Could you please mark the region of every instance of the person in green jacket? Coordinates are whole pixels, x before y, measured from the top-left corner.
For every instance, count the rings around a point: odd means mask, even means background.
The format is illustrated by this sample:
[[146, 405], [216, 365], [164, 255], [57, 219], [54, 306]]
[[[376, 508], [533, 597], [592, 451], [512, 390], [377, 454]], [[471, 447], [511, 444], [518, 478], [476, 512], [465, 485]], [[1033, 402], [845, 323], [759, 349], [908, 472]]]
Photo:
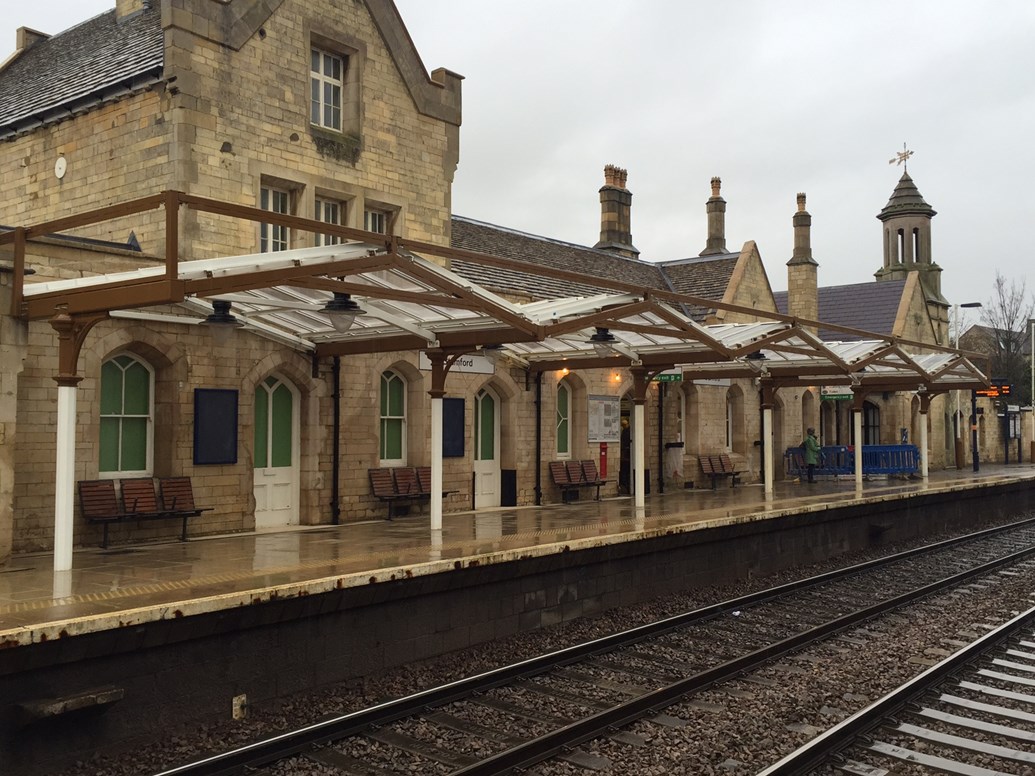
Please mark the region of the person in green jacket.
[[807, 482], [811, 483], [815, 482], [814, 476], [815, 468], [819, 461], [821, 447], [815, 435], [815, 429], [811, 427], [807, 429], [807, 434], [802, 446], [804, 450], [804, 460], [807, 467]]

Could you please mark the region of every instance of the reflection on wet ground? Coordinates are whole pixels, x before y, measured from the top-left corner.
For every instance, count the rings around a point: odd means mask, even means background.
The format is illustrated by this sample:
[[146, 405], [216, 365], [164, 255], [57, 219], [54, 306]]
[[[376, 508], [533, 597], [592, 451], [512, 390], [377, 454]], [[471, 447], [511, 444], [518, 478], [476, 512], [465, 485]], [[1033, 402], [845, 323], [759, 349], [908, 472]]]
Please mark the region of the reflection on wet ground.
[[195, 539], [191, 541], [85, 549], [75, 552], [73, 571], [53, 573], [50, 554], [17, 555], [0, 568], [0, 640], [33, 641], [36, 628], [48, 624], [94, 629], [117, 615], [119, 622], [158, 619], [177, 609], [185, 613], [213, 610], [279, 594], [318, 592], [338, 586], [444, 571], [482, 555], [483, 563], [556, 551], [562, 548], [629, 541], [673, 530], [694, 530], [710, 525], [770, 518], [785, 513], [818, 510], [863, 499], [874, 504], [924, 491], [973, 487], [1016, 479], [1035, 479], [1035, 466], [985, 467], [979, 473], [950, 471], [934, 473], [929, 480], [874, 480], [857, 489], [853, 479], [829, 480], [810, 485], [782, 481], [768, 498], [760, 485], [681, 490], [652, 494], [639, 514], [628, 497], [537, 507], [508, 508], [445, 514], [442, 531], [431, 531], [427, 512], [394, 519]]

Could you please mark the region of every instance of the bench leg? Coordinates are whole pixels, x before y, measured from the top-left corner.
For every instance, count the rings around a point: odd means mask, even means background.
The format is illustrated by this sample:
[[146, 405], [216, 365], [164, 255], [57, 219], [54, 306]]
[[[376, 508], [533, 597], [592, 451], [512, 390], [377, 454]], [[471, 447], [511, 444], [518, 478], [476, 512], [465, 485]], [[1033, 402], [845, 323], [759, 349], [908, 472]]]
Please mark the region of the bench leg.
[[102, 548], [107, 549], [108, 547], [108, 540], [109, 522], [105, 521], [103, 524]]
[[188, 517], [185, 515], [183, 518], [181, 536], [181, 541], [186, 543], [187, 539], [187, 527]]

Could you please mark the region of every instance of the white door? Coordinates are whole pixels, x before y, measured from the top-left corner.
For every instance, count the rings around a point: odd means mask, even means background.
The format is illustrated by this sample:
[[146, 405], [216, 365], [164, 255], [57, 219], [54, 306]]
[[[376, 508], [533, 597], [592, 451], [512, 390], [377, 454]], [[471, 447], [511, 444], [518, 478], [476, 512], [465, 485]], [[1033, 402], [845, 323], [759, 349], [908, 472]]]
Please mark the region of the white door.
[[253, 483], [254, 487], [256, 529], [272, 528], [298, 524], [299, 479], [298, 474], [298, 404], [297, 391], [291, 383], [273, 374], [257, 387], [255, 394], [254, 461]]
[[500, 403], [498, 397], [489, 389], [481, 389], [475, 398], [474, 447], [474, 477], [475, 483], [474, 508], [498, 507], [500, 503], [500, 464], [499, 460], [500, 418]]

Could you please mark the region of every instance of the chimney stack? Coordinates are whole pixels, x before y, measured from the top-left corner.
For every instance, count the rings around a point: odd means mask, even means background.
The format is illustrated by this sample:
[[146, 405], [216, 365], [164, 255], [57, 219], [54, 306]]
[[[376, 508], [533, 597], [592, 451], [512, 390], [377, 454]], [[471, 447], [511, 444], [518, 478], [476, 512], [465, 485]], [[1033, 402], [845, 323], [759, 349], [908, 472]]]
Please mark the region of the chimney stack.
[[721, 181], [720, 177], [713, 177], [711, 181], [712, 195], [706, 203], [708, 222], [708, 233], [706, 247], [699, 255], [704, 256], [727, 253], [724, 229], [724, 216], [727, 202], [720, 196]]
[[[792, 219], [794, 234], [794, 245], [792, 257], [788, 262], [788, 282], [787, 311], [792, 317], [813, 320], [818, 320], [818, 264], [812, 257], [810, 232], [811, 228], [811, 216], [806, 209], [806, 194], [797, 193], [797, 210]], [[807, 327], [815, 333], [814, 327]]]
[[631, 236], [631, 203], [632, 195], [626, 187], [627, 170], [610, 164], [604, 167], [605, 184], [599, 191], [601, 207], [601, 222], [600, 239], [594, 247], [610, 251], [626, 257], [637, 258], [640, 252], [633, 246]]
[[116, 0], [116, 19], [120, 20], [128, 16], [141, 12], [150, 7], [152, 0]]
[[17, 29], [16, 34], [16, 54], [26, 50], [39, 41], [47, 40], [51, 35], [23, 26]]

